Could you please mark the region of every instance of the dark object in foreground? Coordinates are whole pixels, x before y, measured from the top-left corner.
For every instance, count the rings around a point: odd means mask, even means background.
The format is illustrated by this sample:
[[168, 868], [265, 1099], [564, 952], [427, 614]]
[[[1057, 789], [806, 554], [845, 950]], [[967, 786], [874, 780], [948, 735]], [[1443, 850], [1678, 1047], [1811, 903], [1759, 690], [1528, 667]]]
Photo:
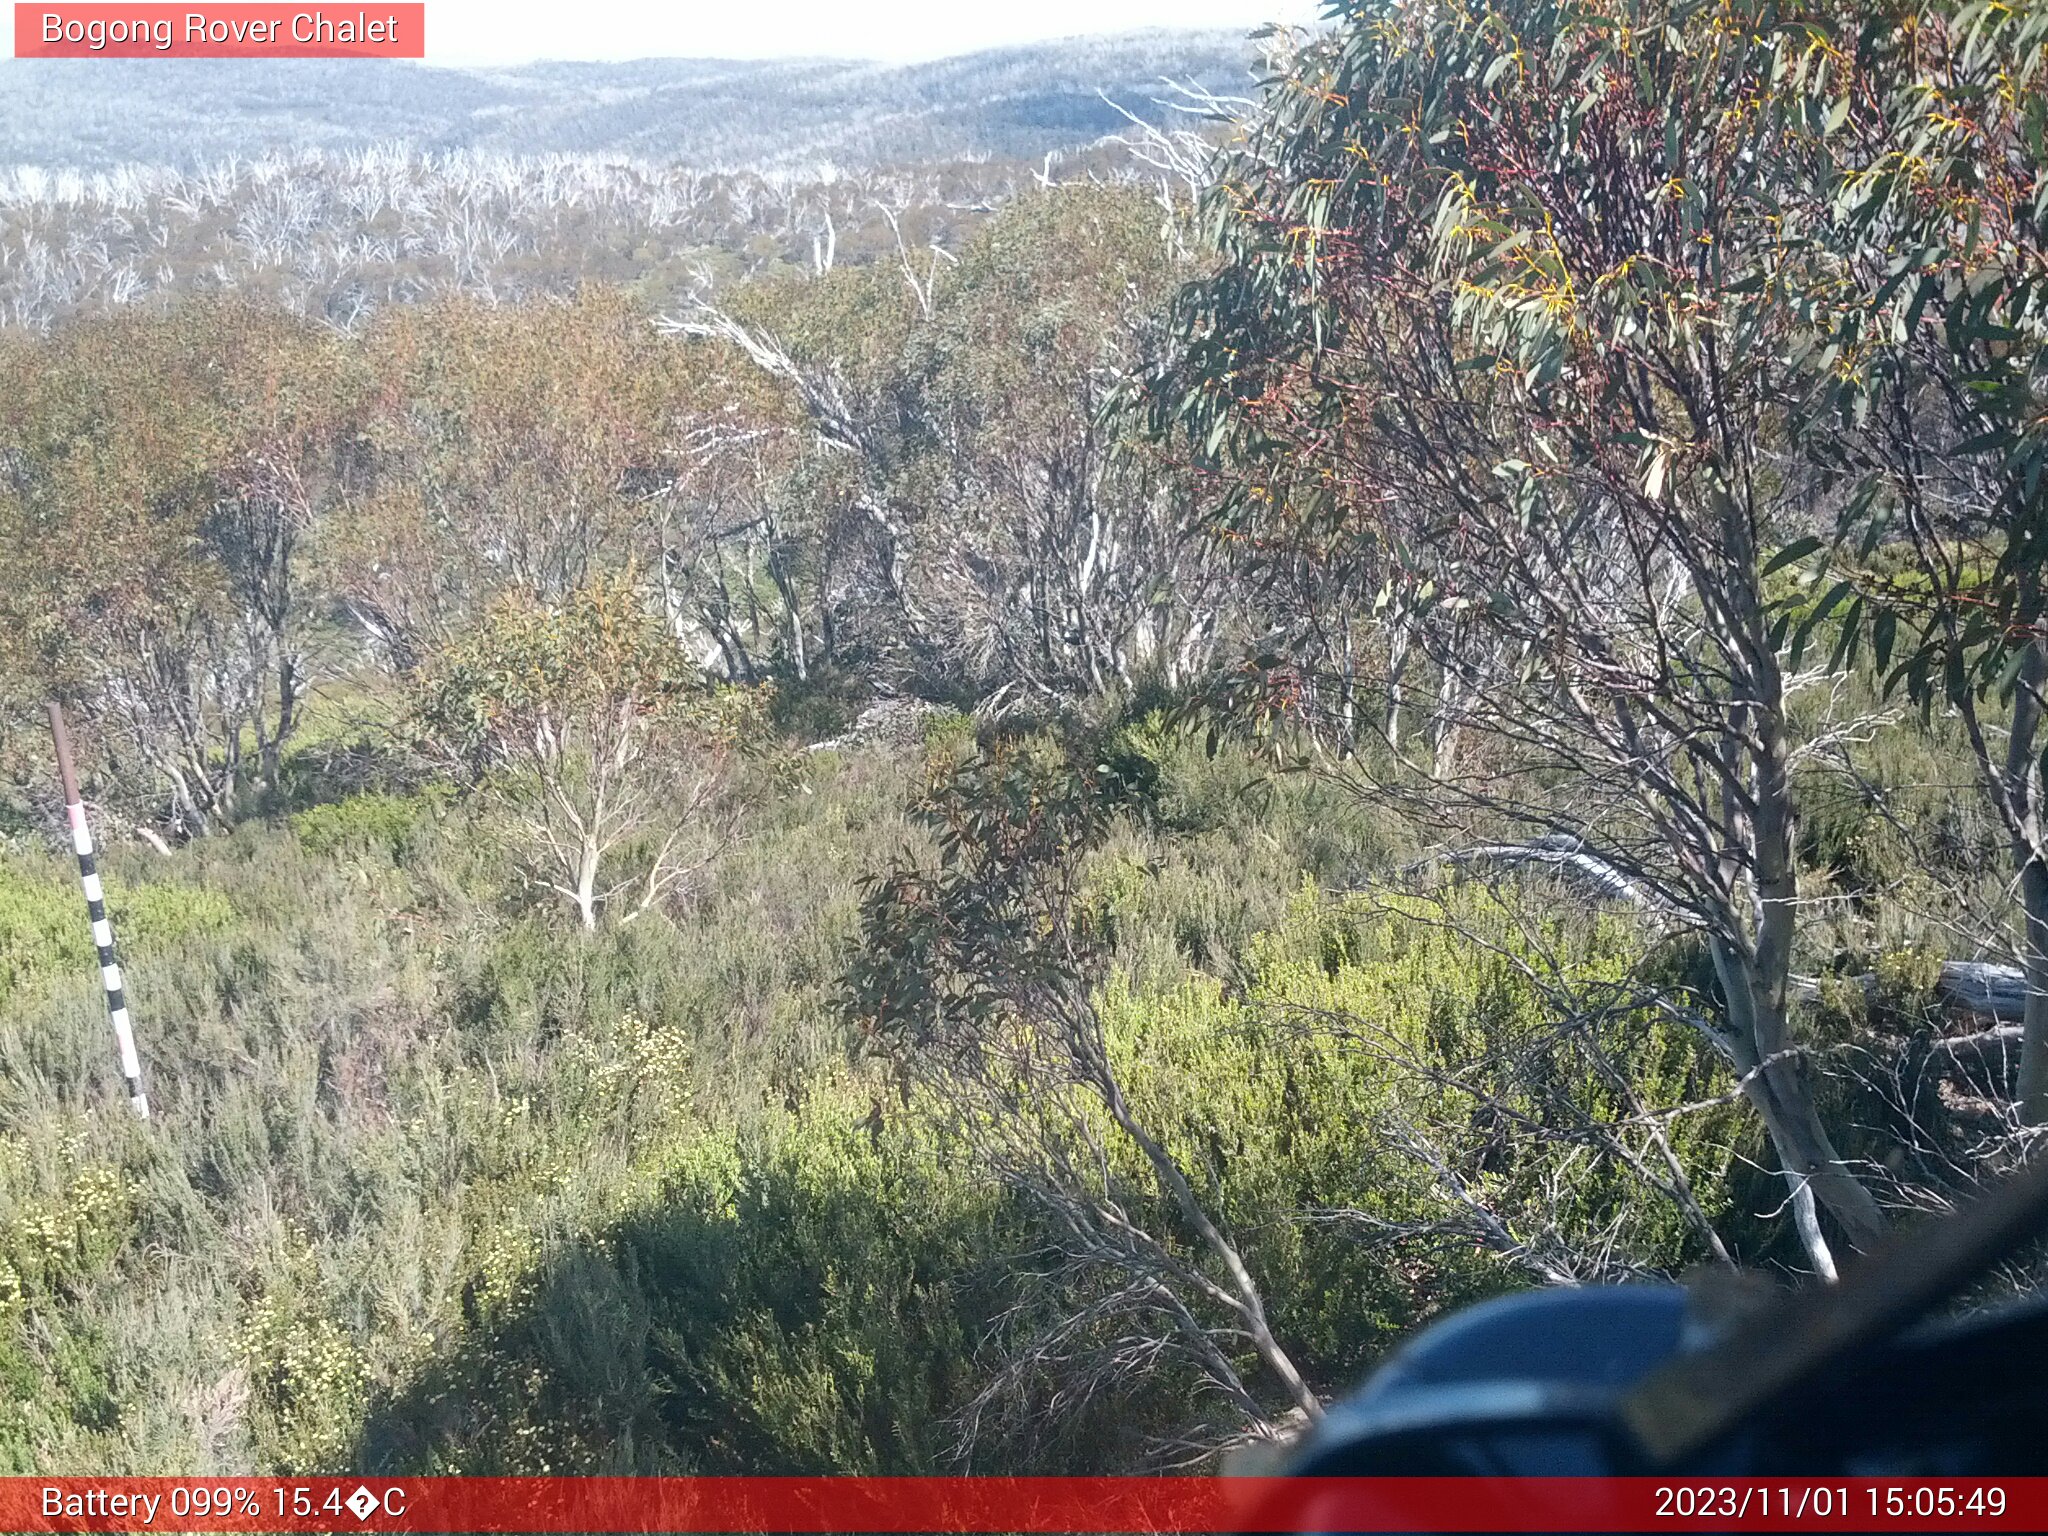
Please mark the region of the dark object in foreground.
[[1943, 1221], [1900, 1234], [1830, 1288], [1806, 1290], [1762, 1308], [1718, 1337], [1701, 1337], [1683, 1287], [1650, 1285], [1535, 1292], [1477, 1306], [1430, 1329], [1394, 1357], [1355, 1396], [1333, 1407], [1289, 1468], [1301, 1476], [1581, 1476], [1674, 1474], [2007, 1476], [2048, 1474], [2048, 1306], [2029, 1302], [1946, 1323], [1921, 1322], [2048, 1225], [2048, 1165], [2039, 1165]]

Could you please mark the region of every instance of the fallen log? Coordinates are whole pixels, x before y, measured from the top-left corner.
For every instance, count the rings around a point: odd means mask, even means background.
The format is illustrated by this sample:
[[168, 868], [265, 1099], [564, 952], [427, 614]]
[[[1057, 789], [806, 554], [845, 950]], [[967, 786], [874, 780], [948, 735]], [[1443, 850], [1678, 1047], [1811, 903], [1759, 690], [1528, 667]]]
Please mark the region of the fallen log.
[[[1436, 864], [1459, 869], [1476, 865], [1515, 869], [1544, 868], [1590, 895], [1653, 911], [1663, 908], [1654, 893], [1568, 834], [1553, 834], [1522, 844], [1481, 845], [1440, 853], [1410, 868], [1417, 869]], [[1933, 991], [1946, 1013], [1987, 1019], [1999, 1026], [2023, 1022], [2027, 989], [2023, 972], [2017, 967], [1985, 961], [1951, 960], [1943, 963]], [[2007, 1038], [2002, 1028], [1959, 1038], [1938, 1048], [1990, 1047]], [[1822, 987], [1819, 978], [1793, 977], [1792, 992], [1795, 1001], [1817, 1001]], [[1838, 979], [1859, 986], [1867, 997], [1876, 993], [1877, 976], [1867, 973]]]
[[1584, 848], [1578, 839], [1557, 833], [1528, 843], [1483, 845], [1438, 854], [1421, 864], [1444, 864], [1458, 869], [1471, 865], [1492, 865], [1512, 868], [1545, 867], [1594, 896], [1643, 908], [1656, 908], [1660, 904], [1634, 880], [1606, 860]]
[[1944, 1037], [1930, 1042], [1931, 1050], [1953, 1057], [1972, 1052], [1988, 1054], [1995, 1052], [2003, 1054], [2017, 1048], [2024, 1033], [2022, 1025], [2004, 1024], [1965, 1035]]
[[1951, 961], [1944, 963], [1935, 991], [1947, 1005], [1961, 1011], [1984, 1015], [2000, 1022], [2017, 1022], [2023, 1019], [2027, 989], [2023, 972], [2017, 967], [1974, 961]]
[[[2027, 988], [2020, 968], [1986, 961], [1945, 961], [1932, 990], [1946, 1012], [1990, 1019], [1999, 1024], [2017, 1024], [2023, 1020]], [[1818, 1000], [1822, 985], [1818, 978], [1794, 977], [1791, 985], [1795, 1000], [1811, 1002]], [[1874, 974], [1867, 973], [1834, 979], [1859, 986], [1867, 997], [1875, 993], [1879, 980]], [[1987, 1031], [1981, 1043], [1992, 1044], [2002, 1031]], [[1973, 1041], [1978, 1037], [1962, 1037], [1956, 1044]]]

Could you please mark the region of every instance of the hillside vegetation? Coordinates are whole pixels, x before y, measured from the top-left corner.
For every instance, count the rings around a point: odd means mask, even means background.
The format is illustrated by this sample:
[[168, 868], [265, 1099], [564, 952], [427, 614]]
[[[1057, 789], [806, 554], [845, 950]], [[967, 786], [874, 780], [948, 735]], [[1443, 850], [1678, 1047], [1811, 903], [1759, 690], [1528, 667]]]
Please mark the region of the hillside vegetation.
[[[963, 210], [933, 168], [892, 170], [900, 203], [813, 202], [766, 234], [748, 177], [485, 178], [515, 242], [472, 267], [426, 249], [436, 168], [408, 158], [233, 171], [180, 238], [231, 241], [250, 200], [311, 196], [390, 228], [385, 287], [339, 316], [319, 260], [174, 270], [137, 302], [86, 289], [0, 332], [0, 1462], [6, 1471], [1077, 1472], [1206, 1465], [1226, 1446], [1294, 1434], [1420, 1323], [1503, 1288], [1679, 1276], [1704, 1265], [1823, 1285], [1893, 1228], [2026, 1161], [2048, 1116], [2048, 834], [2042, 823], [2048, 552], [2042, 541], [2048, 218], [2039, 157], [2048, 11], [1923, 9], [1896, 35], [1847, 8], [1801, 24], [1622, 8], [1373, 11], [1306, 45], [1227, 137], [1143, 132], [1091, 175], [1023, 172]], [[128, 1111], [48, 756], [48, 701], [76, 733], [154, 1114]], [[195, 203], [167, 173], [32, 214], [148, 220]], [[703, 199], [672, 256], [604, 242], [686, 186]], [[2035, 1288], [2031, 1260], [1979, 1298]]]
[[679, 163], [707, 172], [852, 173], [897, 164], [997, 158], [1030, 160], [1083, 146], [1126, 125], [1103, 95], [1156, 122], [1167, 78], [1227, 94], [1247, 94], [1255, 61], [1250, 42], [1234, 32], [1165, 31], [1056, 41], [903, 66], [856, 60], [644, 60], [613, 63], [543, 62], [516, 67], [464, 69], [382, 61], [11, 60], [0, 73], [0, 162], [87, 173], [143, 164], [196, 172], [222, 160], [310, 150], [343, 154], [394, 145], [430, 154], [466, 153], [489, 158], [579, 155]]

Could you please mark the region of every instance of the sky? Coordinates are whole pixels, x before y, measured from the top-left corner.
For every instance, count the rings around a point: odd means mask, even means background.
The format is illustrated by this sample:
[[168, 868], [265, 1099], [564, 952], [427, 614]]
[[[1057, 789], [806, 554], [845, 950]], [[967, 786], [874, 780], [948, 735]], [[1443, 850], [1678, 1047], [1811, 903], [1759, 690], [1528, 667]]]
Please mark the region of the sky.
[[428, 63], [467, 65], [524, 63], [536, 59], [616, 60], [649, 57], [844, 57], [909, 62], [1052, 38], [1133, 31], [1151, 27], [1254, 27], [1266, 21], [1308, 22], [1319, 12], [1318, 0], [1010, 0], [674, 0], [427, 0]]

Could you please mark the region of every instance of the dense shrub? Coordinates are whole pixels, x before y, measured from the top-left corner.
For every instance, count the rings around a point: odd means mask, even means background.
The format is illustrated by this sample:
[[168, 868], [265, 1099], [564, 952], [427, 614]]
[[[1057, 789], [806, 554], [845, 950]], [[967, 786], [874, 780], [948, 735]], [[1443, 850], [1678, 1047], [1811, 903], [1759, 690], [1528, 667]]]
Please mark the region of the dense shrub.
[[[217, 1471], [235, 1469], [918, 1471], [958, 1466], [969, 1404], [1046, 1305], [1015, 1286], [1044, 1239], [1039, 1212], [992, 1185], [876, 1065], [853, 1062], [832, 1004], [866, 873], [918, 840], [903, 817], [904, 769], [857, 751], [811, 759], [798, 791], [774, 796], [686, 914], [587, 934], [508, 899], [453, 805], [363, 794], [155, 860], [116, 859], [115, 898], [157, 1120], [137, 1126], [122, 1105], [72, 876], [58, 857], [0, 864], [9, 982], [0, 992], [0, 1391], [0, 1457], [21, 1468]], [[1378, 1135], [1389, 1105], [1468, 1145], [1472, 1108], [1303, 1021], [1312, 1009], [1379, 1021], [1437, 1060], [1467, 1060], [1533, 1027], [1534, 1002], [1439, 926], [1322, 893], [1303, 867], [1370, 859], [1404, 835], [1298, 781], [1262, 791], [1244, 765], [1163, 732], [1141, 740], [1159, 766], [1153, 805], [1204, 807], [1168, 816], [1130, 799], [1090, 880], [1119, 957], [1102, 1007], [1136, 1098], [1203, 1179], [1271, 1291], [1277, 1322], [1326, 1391], [1342, 1386], [1420, 1318], [1522, 1276], [1469, 1243], [1389, 1252], [1356, 1216], [1409, 1221], [1435, 1212], [1436, 1191]], [[980, 1418], [967, 1464], [984, 1469], [1129, 1469], [1189, 1426], [1189, 1383], [1165, 1371], [1052, 1413], [1053, 1395]], [[1654, 1262], [1685, 1262], [1685, 1236], [1649, 1207], [1631, 1241]], [[1697, 1074], [1696, 1057], [1650, 1032], [1644, 1070]], [[1710, 1188], [1723, 1148], [1705, 1126], [1689, 1148]], [[943, 723], [930, 751], [972, 751], [961, 724]], [[1620, 1194], [1594, 1178], [1577, 1191], [1587, 1211]], [[1515, 1165], [1501, 1179], [1542, 1188], [1543, 1169]]]

